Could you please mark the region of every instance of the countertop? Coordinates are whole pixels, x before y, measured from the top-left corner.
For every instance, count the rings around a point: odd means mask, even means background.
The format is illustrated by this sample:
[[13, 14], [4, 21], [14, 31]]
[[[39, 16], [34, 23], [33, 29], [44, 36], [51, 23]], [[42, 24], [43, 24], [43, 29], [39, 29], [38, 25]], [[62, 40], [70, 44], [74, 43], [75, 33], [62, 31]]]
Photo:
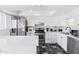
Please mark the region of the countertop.
[[37, 53], [36, 50], [36, 46], [38, 46], [38, 37], [36, 36], [0, 36], [0, 54], [36, 54]]
[[62, 32], [57, 32], [60, 33], [73, 38], [76, 39], [78, 39], [79, 41], [79, 37], [69, 34]]

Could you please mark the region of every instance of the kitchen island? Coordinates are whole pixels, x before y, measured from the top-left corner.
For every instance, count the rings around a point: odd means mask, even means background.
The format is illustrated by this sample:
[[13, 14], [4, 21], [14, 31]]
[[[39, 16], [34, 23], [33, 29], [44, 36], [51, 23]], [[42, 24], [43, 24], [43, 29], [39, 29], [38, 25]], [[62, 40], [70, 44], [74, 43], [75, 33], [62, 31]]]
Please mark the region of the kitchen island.
[[36, 48], [38, 45], [38, 37], [36, 36], [0, 36], [0, 53], [11, 54], [36, 54], [37, 53]]
[[60, 45], [67, 53], [72, 54], [79, 54], [79, 37], [71, 35], [72, 34], [67, 34], [63, 32], [58, 32], [57, 35], [57, 41], [58, 45]]

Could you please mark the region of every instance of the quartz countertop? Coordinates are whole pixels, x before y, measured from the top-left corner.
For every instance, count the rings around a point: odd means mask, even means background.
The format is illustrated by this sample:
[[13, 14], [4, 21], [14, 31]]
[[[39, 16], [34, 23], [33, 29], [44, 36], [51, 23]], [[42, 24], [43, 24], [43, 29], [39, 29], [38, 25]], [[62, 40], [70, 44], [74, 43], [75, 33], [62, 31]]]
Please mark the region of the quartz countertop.
[[69, 34], [62, 32], [57, 32], [63, 34], [70, 37], [74, 38], [79, 40], [79, 37]]
[[8, 54], [12, 53], [10, 54], [36, 54], [36, 46], [38, 46], [38, 37], [36, 36], [0, 36], [0, 53], [4, 53]]

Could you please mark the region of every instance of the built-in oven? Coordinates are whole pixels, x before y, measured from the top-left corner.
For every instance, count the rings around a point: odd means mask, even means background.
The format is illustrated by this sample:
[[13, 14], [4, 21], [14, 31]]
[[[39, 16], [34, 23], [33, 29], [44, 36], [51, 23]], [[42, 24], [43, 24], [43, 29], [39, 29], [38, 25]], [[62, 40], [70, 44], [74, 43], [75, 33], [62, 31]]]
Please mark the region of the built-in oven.
[[42, 28], [37, 28], [36, 30], [35, 28], [35, 33], [44, 33], [44, 29]]
[[38, 39], [39, 42], [39, 46], [43, 46], [41, 45], [45, 44], [45, 33], [44, 28], [38, 28], [36, 29], [35, 30], [35, 35], [38, 36], [39, 40]]
[[27, 35], [34, 35], [34, 31], [35, 33], [34, 28], [33, 26], [32, 26], [28, 26], [28, 30]]

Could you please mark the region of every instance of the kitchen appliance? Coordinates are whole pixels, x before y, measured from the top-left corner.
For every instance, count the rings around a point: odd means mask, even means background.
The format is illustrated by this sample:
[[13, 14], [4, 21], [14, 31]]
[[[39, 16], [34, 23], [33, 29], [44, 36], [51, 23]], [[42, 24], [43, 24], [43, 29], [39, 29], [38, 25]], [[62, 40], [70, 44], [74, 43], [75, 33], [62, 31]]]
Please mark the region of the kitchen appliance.
[[62, 32], [62, 29], [58, 29], [59, 32]]
[[46, 28], [46, 32], [53, 32], [53, 29], [51, 28]]
[[28, 26], [28, 30], [27, 35], [34, 35], [34, 30], [33, 26]]
[[43, 33], [44, 32], [44, 28], [37, 28], [36, 30], [35, 28], [35, 33]]
[[54, 27], [50, 26], [52, 27], [47, 27], [46, 30], [46, 32], [57, 32], [57, 27], [53, 26]]
[[49, 28], [46, 28], [47, 33], [49, 30]]
[[45, 33], [44, 28], [36, 28], [35, 31], [35, 35], [38, 36], [39, 40], [39, 46], [43, 46], [45, 43]]
[[71, 30], [71, 35], [78, 36], [79, 38], [79, 30]]
[[53, 32], [53, 29], [51, 27], [50, 32]]

